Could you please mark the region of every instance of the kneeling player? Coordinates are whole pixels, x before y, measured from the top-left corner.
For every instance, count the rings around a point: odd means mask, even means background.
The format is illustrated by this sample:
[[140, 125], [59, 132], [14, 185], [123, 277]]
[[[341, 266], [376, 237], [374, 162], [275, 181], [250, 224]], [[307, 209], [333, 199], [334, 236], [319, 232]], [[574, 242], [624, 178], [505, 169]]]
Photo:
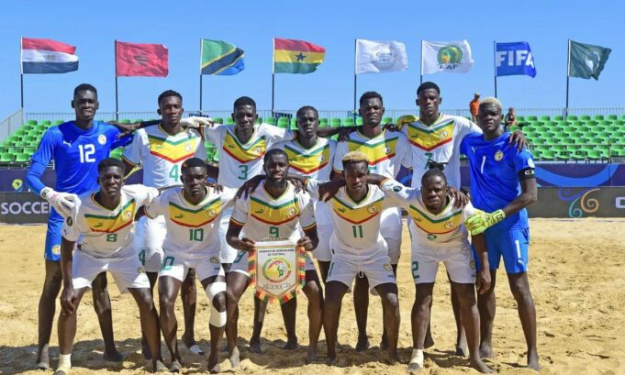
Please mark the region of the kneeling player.
[[[412, 311], [413, 352], [408, 371], [417, 371], [423, 367], [423, 352], [426, 333], [430, 318], [432, 294], [439, 263], [444, 263], [453, 288], [459, 299], [461, 316], [466, 331], [469, 347], [471, 367], [483, 373], [495, 372], [482, 362], [479, 349], [480, 333], [480, 325], [475, 293], [476, 271], [467, 231], [471, 231], [473, 243], [483, 263], [488, 264], [488, 256], [483, 233], [484, 229], [481, 212], [468, 203], [462, 210], [454, 207], [454, 199], [449, 197], [446, 178], [440, 169], [434, 167], [424, 174], [421, 181], [421, 190], [408, 188], [393, 180], [386, 180], [382, 185], [382, 190], [399, 203], [411, 216], [410, 230], [412, 241], [412, 273], [416, 288], [415, 302]], [[477, 276], [477, 286], [481, 294], [489, 290], [491, 277], [487, 267]]]
[[[123, 186], [124, 166], [118, 159], [106, 158], [98, 164], [98, 180], [100, 191], [85, 194], [76, 199], [76, 204], [71, 214], [66, 220], [62, 231], [61, 258], [61, 265], [64, 289], [61, 298], [62, 311], [59, 317], [58, 328], [60, 355], [56, 375], [67, 375], [71, 368], [71, 355], [77, 322], [77, 310], [82, 297], [98, 274], [105, 272], [111, 272], [122, 294], [127, 291], [133, 296], [139, 307], [141, 327], [148, 341], [149, 348], [153, 354], [152, 361], [154, 370], [161, 370], [163, 366], [160, 353], [158, 319], [150, 291], [150, 284], [137, 253], [132, 245], [134, 234], [134, 218], [140, 206], [149, 203], [160, 194], [158, 190], [140, 185]], [[77, 250], [73, 251], [75, 243], [82, 236], [81, 242]]]
[[160, 322], [166, 343], [172, 355], [171, 372], [180, 372], [181, 360], [176, 337], [177, 323], [174, 309], [178, 292], [190, 269], [194, 269], [211, 303], [209, 326], [211, 337], [211, 347], [208, 368], [211, 373], [218, 373], [220, 344], [226, 326], [226, 284], [225, 274], [219, 260], [220, 246], [218, 225], [222, 210], [232, 204], [236, 189], [226, 189], [221, 193], [211, 187], [207, 187], [207, 174], [206, 163], [197, 157], [184, 161], [181, 167], [183, 188], [175, 188], [166, 191], [145, 209], [146, 216], [151, 218], [161, 215], [165, 218], [167, 232], [163, 246], [165, 254], [159, 277]]
[[[226, 237], [228, 244], [239, 251], [227, 279], [228, 307], [228, 345], [233, 366], [238, 363], [238, 351], [236, 347], [238, 317], [235, 315], [240, 297], [246, 289], [249, 281], [248, 264], [248, 252], [255, 250], [255, 242], [267, 239], [297, 239], [298, 246], [304, 247], [306, 251], [311, 251], [319, 245], [313, 203], [309, 195], [304, 192], [296, 193], [294, 185], [287, 181], [289, 162], [286, 153], [279, 149], [272, 149], [265, 154], [263, 166], [266, 176], [260, 188], [247, 197], [236, 199]], [[303, 289], [309, 301], [308, 315], [309, 319], [309, 347], [306, 361], [311, 362], [317, 360], [317, 344], [322, 322], [323, 300], [317, 274], [310, 258], [306, 254], [306, 282]], [[295, 349], [297, 345], [295, 326], [296, 300], [292, 299], [281, 306], [288, 338], [285, 349]], [[254, 330], [261, 331], [267, 302], [255, 299], [259, 319], [254, 321]], [[251, 351], [260, 352], [260, 342], [250, 343]], [[300, 225], [304, 232], [304, 237], [300, 236]]]
[[[339, 320], [342, 299], [351, 286], [356, 276], [360, 274], [368, 278], [370, 289], [375, 289], [381, 298], [384, 312], [384, 330], [388, 336], [388, 363], [399, 362], [397, 347], [400, 318], [397, 286], [386, 243], [380, 232], [381, 210], [393, 205], [377, 185], [367, 185], [368, 171], [368, 160], [362, 152], [354, 151], [346, 154], [342, 161], [345, 184], [329, 202], [335, 229], [330, 240], [330, 245], [333, 256], [328, 273], [325, 304], [323, 319], [328, 351], [327, 356], [328, 364], [336, 360], [336, 346]], [[307, 187], [313, 196], [318, 194], [318, 181], [308, 180]]]

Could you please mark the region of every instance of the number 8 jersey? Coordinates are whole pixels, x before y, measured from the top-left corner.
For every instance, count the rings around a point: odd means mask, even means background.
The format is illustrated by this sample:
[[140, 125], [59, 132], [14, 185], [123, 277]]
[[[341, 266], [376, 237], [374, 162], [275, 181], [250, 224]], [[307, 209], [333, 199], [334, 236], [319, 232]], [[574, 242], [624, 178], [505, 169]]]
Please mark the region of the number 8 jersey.
[[141, 165], [144, 171], [143, 178], [143, 183], [147, 186], [159, 188], [180, 184], [181, 166], [184, 161], [195, 156], [206, 161], [206, 151], [200, 133], [194, 129], [186, 129], [174, 135], [167, 133], [160, 125], [136, 130], [132, 143], [126, 149], [123, 155], [123, 159], [133, 165]]

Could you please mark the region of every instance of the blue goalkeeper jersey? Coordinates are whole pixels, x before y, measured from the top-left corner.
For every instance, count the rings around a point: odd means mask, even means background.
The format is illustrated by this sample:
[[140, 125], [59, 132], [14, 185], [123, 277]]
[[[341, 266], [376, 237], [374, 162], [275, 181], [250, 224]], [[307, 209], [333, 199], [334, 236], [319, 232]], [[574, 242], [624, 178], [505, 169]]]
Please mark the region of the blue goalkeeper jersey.
[[[534, 178], [534, 162], [531, 153], [526, 149], [518, 152], [515, 144], [509, 144], [510, 133], [505, 133], [495, 139], [485, 141], [482, 134], [471, 134], [466, 136], [461, 143], [461, 153], [468, 157], [470, 164], [471, 186], [471, 197], [474, 207], [484, 211], [491, 212], [502, 209], [515, 199], [521, 194], [520, 178]], [[507, 217], [501, 222], [489, 229], [494, 231], [527, 228], [529, 224], [526, 208], [520, 211]]]
[[79, 195], [98, 188], [97, 178], [98, 174], [97, 168], [100, 161], [108, 157], [111, 150], [117, 147], [124, 146], [130, 141], [132, 137], [117, 138], [121, 131], [114, 126], [106, 123], [94, 121], [92, 127], [86, 130], [80, 128], [71, 121], [50, 128], [44, 133], [38, 149], [32, 157], [32, 165], [29, 171], [30, 177], [26, 179], [31, 189], [38, 193], [44, 188], [40, 180], [40, 174], [51, 161], [55, 161], [56, 183], [55, 190], [61, 192], [67, 192]]

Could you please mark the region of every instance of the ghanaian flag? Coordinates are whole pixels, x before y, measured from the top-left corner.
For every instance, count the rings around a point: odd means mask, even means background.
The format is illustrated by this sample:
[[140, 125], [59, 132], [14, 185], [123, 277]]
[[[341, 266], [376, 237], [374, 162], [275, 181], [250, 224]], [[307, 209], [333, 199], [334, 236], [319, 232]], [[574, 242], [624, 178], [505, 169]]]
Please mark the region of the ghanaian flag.
[[305, 74], [314, 72], [323, 61], [325, 56], [325, 49], [317, 45], [304, 41], [298, 40], [274, 38], [274, 73], [284, 73]]

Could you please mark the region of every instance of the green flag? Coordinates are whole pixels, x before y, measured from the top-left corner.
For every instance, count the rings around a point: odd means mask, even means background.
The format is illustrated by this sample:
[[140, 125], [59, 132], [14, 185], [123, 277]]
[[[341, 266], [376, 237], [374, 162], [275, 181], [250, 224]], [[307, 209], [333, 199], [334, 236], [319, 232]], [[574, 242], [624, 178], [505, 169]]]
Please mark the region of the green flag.
[[611, 49], [599, 46], [570, 41], [569, 76], [587, 79], [593, 78], [597, 80], [605, 65], [611, 52]]
[[214, 75], [234, 75], [244, 70], [244, 51], [232, 44], [222, 41], [202, 39], [201, 50], [201, 74]]

